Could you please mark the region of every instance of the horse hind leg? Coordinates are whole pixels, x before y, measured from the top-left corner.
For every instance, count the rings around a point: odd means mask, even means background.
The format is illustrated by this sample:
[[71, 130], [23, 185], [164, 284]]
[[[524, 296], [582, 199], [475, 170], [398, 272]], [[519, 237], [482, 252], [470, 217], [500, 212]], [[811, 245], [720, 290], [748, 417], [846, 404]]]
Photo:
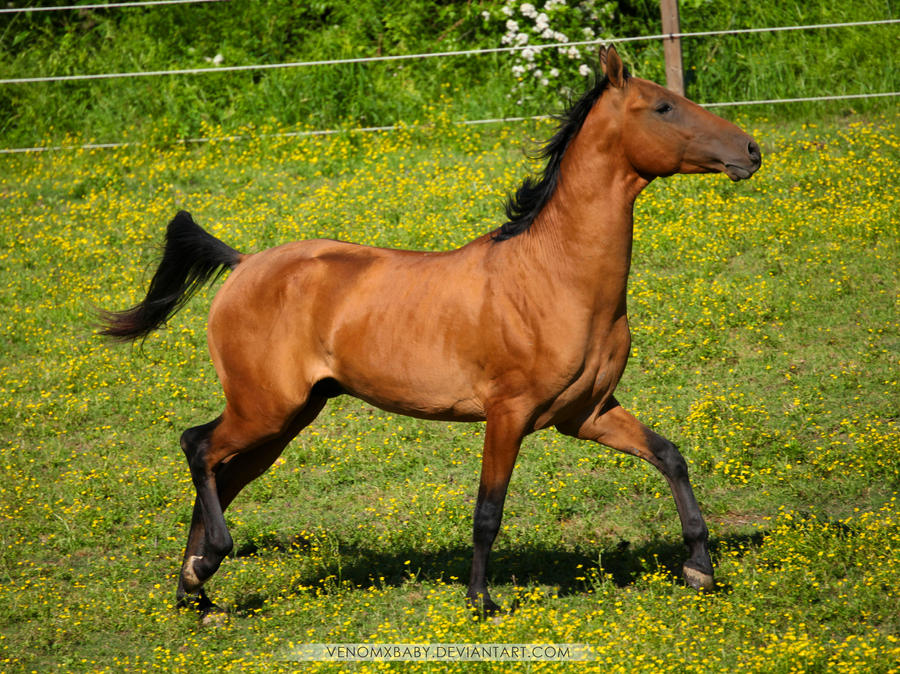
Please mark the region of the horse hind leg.
[[202, 554], [193, 555], [186, 560], [182, 568], [180, 583], [180, 588], [190, 594], [199, 593], [202, 584], [215, 572], [222, 560], [232, 549], [233, 543], [226, 524], [216, 482], [215, 471], [221, 461], [235, 450], [227, 451], [222, 433], [216, 433], [222, 426], [227, 417], [223, 415], [210, 423], [188, 429], [182, 434], [181, 445], [187, 459], [197, 496], [195, 504], [192, 526], [197, 521], [204, 528], [201, 544]]
[[[216, 461], [214, 443], [230, 446], [225, 437], [227, 428], [222, 417], [210, 423], [186, 430], [182, 437], [182, 446], [189, 464], [197, 492], [176, 595], [179, 606], [187, 606], [192, 595], [201, 614], [215, 608], [201, 586], [215, 573], [225, 556], [230, 553], [233, 543], [224, 520], [224, 511], [241, 490], [270, 467], [293, 438], [319, 414], [327, 399], [323, 397], [314, 397], [278, 432], [260, 441], [251, 442], [238, 451], [232, 450]], [[207, 464], [214, 464], [211, 471], [207, 469]]]
[[[188, 540], [182, 567], [182, 572], [179, 577], [176, 599], [179, 607], [188, 606], [188, 595], [195, 595], [195, 601], [199, 610], [205, 613], [214, 606], [201, 587], [192, 587], [191, 591], [186, 590], [183, 576], [187, 561], [192, 556], [201, 555], [204, 547], [205, 529], [203, 522], [200, 498], [196, 495], [193, 509]], [[221, 416], [209, 423], [187, 429], [181, 436], [180, 444], [190, 467], [194, 457], [203, 445], [208, 442], [209, 436], [222, 420]]]

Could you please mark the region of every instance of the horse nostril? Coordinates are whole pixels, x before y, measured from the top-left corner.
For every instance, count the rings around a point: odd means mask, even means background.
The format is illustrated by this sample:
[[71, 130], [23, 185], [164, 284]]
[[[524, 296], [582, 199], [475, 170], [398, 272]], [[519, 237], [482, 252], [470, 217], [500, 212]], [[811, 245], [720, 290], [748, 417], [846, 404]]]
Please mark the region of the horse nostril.
[[760, 149], [758, 145], [755, 141], [750, 141], [748, 147], [748, 151], [751, 158], [757, 164], [761, 163], [761, 153]]

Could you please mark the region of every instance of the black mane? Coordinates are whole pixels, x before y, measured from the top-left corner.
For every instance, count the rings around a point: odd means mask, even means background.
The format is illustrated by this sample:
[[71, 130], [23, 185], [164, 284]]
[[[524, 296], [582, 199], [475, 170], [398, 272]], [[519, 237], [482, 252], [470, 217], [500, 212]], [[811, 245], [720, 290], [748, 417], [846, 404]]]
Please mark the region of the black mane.
[[540, 178], [528, 175], [514, 194], [510, 195], [505, 206], [507, 221], [493, 233], [492, 238], [496, 241], [502, 241], [527, 231], [530, 226], [552, 196], [557, 186], [562, 159], [569, 144], [579, 131], [593, 106], [608, 86], [609, 80], [605, 76], [597, 82], [579, 99], [572, 103], [564, 113], [559, 115], [560, 125], [556, 133], [541, 149], [537, 156], [549, 159]]

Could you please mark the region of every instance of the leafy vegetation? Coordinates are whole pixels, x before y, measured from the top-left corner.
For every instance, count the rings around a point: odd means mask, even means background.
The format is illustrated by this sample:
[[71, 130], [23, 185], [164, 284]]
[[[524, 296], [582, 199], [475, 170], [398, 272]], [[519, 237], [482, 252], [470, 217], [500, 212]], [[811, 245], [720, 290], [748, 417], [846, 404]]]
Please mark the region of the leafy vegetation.
[[[227, 3], [0, 15], [0, 57], [4, 78], [160, 70], [308, 61], [443, 51], [522, 44], [520, 34], [532, 45], [597, 37], [616, 38], [660, 33], [657, 0], [638, 0], [528, 3], [392, 1], [347, 3], [337, 0], [297, 3], [280, 0], [235, 0]], [[457, 120], [543, 114], [559, 108], [560, 91], [580, 90], [584, 69], [592, 62], [587, 46], [564, 49], [489, 55], [208, 74], [0, 85], [0, 135], [6, 146], [61, 142], [69, 136], [100, 141], [162, 141], [205, 135], [209, 126], [234, 131], [273, 123], [283, 127], [322, 128], [383, 125], [426, 119], [435, 101], [450, 88], [451, 116]], [[684, 44], [689, 94], [698, 101], [712, 102], [899, 90], [895, 26], [864, 27], [687, 39]], [[894, 0], [735, 3], [728, 0], [695, 0], [682, 4], [681, 23], [684, 32], [893, 18], [896, 13]], [[858, 101], [778, 107], [778, 114], [802, 119], [816, 115], [892, 109], [893, 101]], [[658, 41], [631, 42], [623, 51], [634, 72], [663, 82], [662, 44]]]
[[[216, 416], [223, 401], [203, 344], [209, 293], [199, 297], [141, 349], [117, 347], [92, 335], [93, 307], [119, 308], [132, 304], [145, 284], [165, 223], [179, 207], [240, 250], [251, 251], [300, 237], [330, 236], [381, 245], [439, 249], [455, 246], [499, 224], [501, 197], [536, 166], [522, 156], [523, 137], [550, 135], [549, 123], [473, 128], [454, 126], [442, 106], [424, 130], [309, 138], [272, 137], [161, 150], [145, 147], [0, 157], [0, 467], [0, 667], [7, 671], [51, 670], [290, 671], [296, 644], [340, 642], [585, 643], [595, 649], [597, 671], [892, 671], [900, 657], [900, 517], [897, 428], [900, 258], [895, 220], [900, 134], [895, 117], [818, 126], [760, 119], [741, 121], [763, 143], [764, 167], [751, 181], [735, 185], [721, 177], [678, 177], [653, 184], [639, 203], [629, 303], [635, 345], [619, 398], [643, 419], [681, 445], [712, 532], [719, 590], [709, 595], [691, 592], [677, 579], [683, 554], [677, 517], [664, 480], [647, 464], [549, 431], [528, 438], [520, 456], [491, 570], [495, 599], [516, 611], [496, 621], [475, 622], [463, 605], [483, 426], [424, 422], [385, 414], [351, 398], [336, 398], [268, 473], [248, 487], [226, 514], [237, 546], [209, 586], [214, 598], [231, 610], [229, 621], [208, 626], [174, 607], [174, 589], [194, 491], [177, 442], [180, 430]], [[445, 663], [445, 669], [471, 669], [472, 663]]]

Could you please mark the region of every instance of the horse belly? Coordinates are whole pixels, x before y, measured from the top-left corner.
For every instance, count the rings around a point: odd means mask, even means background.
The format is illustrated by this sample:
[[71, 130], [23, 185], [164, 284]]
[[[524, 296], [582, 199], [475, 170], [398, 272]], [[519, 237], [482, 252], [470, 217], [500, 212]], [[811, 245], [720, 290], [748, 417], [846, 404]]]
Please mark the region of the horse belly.
[[477, 420], [485, 418], [479, 395], [480, 378], [484, 376], [477, 363], [483, 360], [477, 318], [480, 292], [464, 286], [466, 275], [455, 269], [456, 263], [451, 256], [396, 257], [387, 264], [377, 264], [349, 278], [344, 277], [339, 301], [335, 303], [320, 336], [329, 351], [329, 364], [335, 378], [347, 392], [385, 410], [424, 418], [450, 420]]
[[342, 388], [349, 394], [385, 411], [424, 419], [450, 421], [481, 421], [485, 419], [484, 408], [474, 396], [459, 397], [451, 392], [433, 387], [429, 390], [418, 386], [416, 382], [383, 379], [373, 385], [355, 378], [350, 385], [342, 384]]
[[428, 419], [471, 421], [484, 419], [484, 410], [478, 395], [478, 375], [473, 360], [465, 356], [463, 347], [454, 336], [459, 328], [448, 327], [444, 329], [428, 321], [427, 312], [414, 310], [374, 312], [366, 318], [357, 317], [340, 331], [334, 344], [332, 369], [337, 380], [347, 392], [385, 410]]

